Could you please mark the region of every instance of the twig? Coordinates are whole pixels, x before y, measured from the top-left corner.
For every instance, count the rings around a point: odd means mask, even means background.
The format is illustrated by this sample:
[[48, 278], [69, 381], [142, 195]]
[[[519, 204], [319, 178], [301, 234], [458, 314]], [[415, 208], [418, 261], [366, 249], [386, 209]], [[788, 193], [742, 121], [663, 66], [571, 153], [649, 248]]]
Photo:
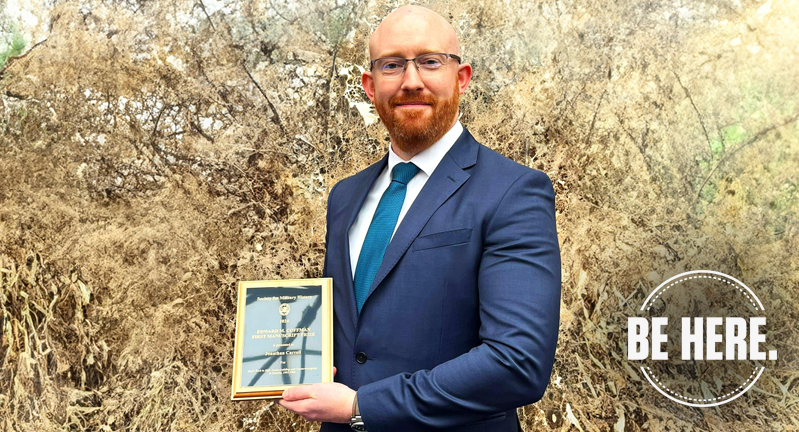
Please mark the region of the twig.
[[21, 59], [25, 57], [37, 47], [47, 41], [47, 39], [45, 39], [33, 45], [29, 50], [22, 54], [12, 58], [8, 60], [6, 64], [0, 71], [0, 78], [2, 78], [6, 70], [17, 60]]
[[[271, 216], [272, 212], [262, 203], [259, 201], [251, 201], [251, 203], [260, 206], [264, 211], [266, 215]], [[234, 163], [233, 166], [241, 173], [243, 178], [249, 180], [249, 178], [244, 170]], [[247, 188], [249, 189], [254, 200], [256, 198], [256, 194], [250, 185], [250, 184], [246, 183]]]
[[707, 176], [702, 183], [692, 203], [695, 203], [701, 194], [704, 187], [712, 176], [725, 161], [741, 150], [753, 144], [775, 129], [785, 126], [799, 119], [799, 113], [781, 123], [772, 125], [762, 130], [757, 133], [745, 143], [737, 147], [732, 151], [725, 154], [719, 161]]
[[171, 137], [183, 134], [185, 134], [185, 131], [183, 130], [178, 130], [180, 131], [174, 132], [166, 136], [165, 138], [171, 138]]
[[249, 207], [255, 204], [258, 204], [254, 201], [251, 201], [251, 202], [240, 207], [230, 210], [227, 214], [228, 217], [235, 213], [236, 213]]
[[640, 141], [633, 136], [632, 132], [628, 129], [624, 123], [624, 119], [621, 115], [617, 113], [616, 116], [620, 125], [622, 129], [628, 137], [632, 142], [638, 148], [642, 158], [646, 166], [649, 173], [653, 173], [653, 169], [651, 165], [651, 159], [646, 153], [646, 144], [645, 140], [649, 129], [647, 123], [646, 129], [642, 132]]
[[288, 154], [287, 152], [279, 150], [280, 149], [267, 149], [247, 148], [243, 147], [238, 150], [251, 151], [256, 153], [260, 153], [267, 152], [279, 154], [285, 156], [289, 155]]
[[270, 0], [269, 5], [269, 6], [278, 16], [286, 21], [290, 24], [292, 24], [298, 20], [299, 16], [298, 16], [291, 20], [287, 18], [276, 8], [274, 4]]
[[214, 144], [214, 138], [208, 134], [196, 123], [192, 121], [190, 123], [190, 128], [198, 133], [210, 142]]
[[27, 96], [12, 92], [13, 91], [7, 90], [6, 92], [6, 96], [21, 100], [26, 100], [30, 98]]
[[597, 116], [603, 99], [608, 89], [605, 89], [602, 93], [595, 109], [590, 127], [589, 131], [586, 137], [585, 144], [586, 148], [590, 142], [591, 137], [593, 133]]
[[[640, 404], [632, 403], [634, 402], [621, 401], [621, 403], [627, 406], [632, 410], [639, 409], [661, 418], [669, 418], [673, 420], [677, 423], [683, 425], [691, 424], [686, 421], [672, 413], [658, 409], [659, 408], [650, 407]], [[690, 425], [697, 430], [708, 432], [708, 430], [701, 427], [695, 424]]]
[[213, 30], [216, 31], [215, 25], [214, 24], [210, 16], [207, 11], [205, 6], [202, 0], [198, 0], [200, 6], [208, 20]]
[[158, 112], [158, 114], [154, 122], [153, 130], [151, 134], [151, 142], [154, 143], [158, 134], [158, 128], [162, 115], [167, 108], [171, 108], [170, 106], [166, 105]]
[[676, 78], [679, 84], [683, 90], [686, 96], [689, 100], [696, 113], [701, 126], [707, 141], [709, 148], [710, 156], [711, 161], [713, 157], [713, 151], [710, 139], [707, 130], [703, 121], [702, 116], [691, 95], [688, 90], [683, 84], [679, 76], [676, 71], [672, 71]]
[[[338, 44], [333, 53], [332, 63], [331, 66], [326, 87], [327, 92], [328, 102], [324, 120], [325, 140], [325, 148], [330, 150], [330, 132], [329, 123], [331, 115], [331, 92], [333, 80], [337, 72], [336, 69], [336, 62], [338, 50]], [[324, 159], [325, 155], [317, 149], [317, 150]]]
[[320, 149], [315, 145], [313, 144], [308, 140], [300, 135], [296, 135], [295, 138], [299, 140], [312, 147], [320, 156], [324, 157], [324, 155]]
[[247, 74], [250, 79], [265, 99], [268, 105], [274, 116], [273, 120], [279, 127], [282, 133], [285, 134], [286, 132], [279, 115], [276, 110], [275, 106], [270, 101], [262, 88], [254, 78], [246, 67], [245, 63], [242, 60], [242, 67]]

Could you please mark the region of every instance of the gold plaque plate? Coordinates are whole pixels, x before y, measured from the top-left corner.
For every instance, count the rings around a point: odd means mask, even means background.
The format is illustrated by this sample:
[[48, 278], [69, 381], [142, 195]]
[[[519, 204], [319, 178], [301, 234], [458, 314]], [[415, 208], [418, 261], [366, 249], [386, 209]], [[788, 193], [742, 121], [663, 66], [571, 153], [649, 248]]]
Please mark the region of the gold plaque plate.
[[333, 378], [332, 339], [332, 278], [327, 278], [282, 280], [244, 281], [238, 282], [238, 299], [233, 373], [232, 400], [280, 398], [284, 390], [293, 386], [332, 382]]

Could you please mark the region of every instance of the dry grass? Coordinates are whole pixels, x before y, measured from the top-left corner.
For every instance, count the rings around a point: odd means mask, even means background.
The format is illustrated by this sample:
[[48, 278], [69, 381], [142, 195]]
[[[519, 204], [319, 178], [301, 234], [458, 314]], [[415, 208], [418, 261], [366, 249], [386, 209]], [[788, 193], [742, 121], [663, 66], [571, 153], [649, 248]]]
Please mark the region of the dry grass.
[[[0, 373], [0, 424], [5, 431], [110, 430], [308, 431], [318, 428], [268, 402], [229, 402], [235, 291], [237, 279], [319, 277], [324, 250], [325, 199], [331, 185], [381, 157], [387, 137], [381, 125], [366, 126], [355, 104], [366, 100], [358, 85], [370, 28], [396, 4], [300, 1], [295, 10], [279, 2], [230, 4], [230, 9], [206, 13], [194, 2], [64, 2], [46, 12], [54, 24], [46, 42], [7, 66], [0, 81], [0, 307], [3, 315]], [[546, 171], [555, 184], [564, 276], [560, 342], [552, 383], [543, 400], [520, 411], [525, 430], [701, 430], [797, 430], [797, 288], [799, 284], [799, 194], [796, 180], [799, 152], [796, 2], [745, 3], [707, 2], [684, 8], [666, 2], [573, 4], [543, 1], [518, 4], [442, 1], [431, 4], [454, 22], [477, 75], [462, 104], [463, 123], [485, 144], [521, 163]], [[769, 346], [781, 355], [747, 396], [718, 409], [693, 410], [669, 402], [642, 381], [625, 358], [625, 322], [656, 284], [681, 271], [704, 268], [722, 271], [743, 280], [759, 294], [769, 312]]]

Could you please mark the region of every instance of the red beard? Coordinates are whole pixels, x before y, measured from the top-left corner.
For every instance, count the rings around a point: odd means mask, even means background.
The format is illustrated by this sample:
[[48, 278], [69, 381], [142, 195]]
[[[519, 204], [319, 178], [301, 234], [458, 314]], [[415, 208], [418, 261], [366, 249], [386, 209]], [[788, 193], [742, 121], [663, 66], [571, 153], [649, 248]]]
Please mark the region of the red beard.
[[[458, 85], [456, 81], [453, 94], [450, 98], [442, 100], [429, 95], [416, 95], [403, 94], [394, 96], [387, 101], [376, 101], [375, 106], [378, 114], [388, 130], [394, 147], [408, 154], [414, 155], [429, 147], [445, 135], [454, 123], [458, 111], [459, 99]], [[411, 102], [425, 104], [431, 107], [432, 115], [426, 107], [416, 108], [397, 108], [398, 105]]]

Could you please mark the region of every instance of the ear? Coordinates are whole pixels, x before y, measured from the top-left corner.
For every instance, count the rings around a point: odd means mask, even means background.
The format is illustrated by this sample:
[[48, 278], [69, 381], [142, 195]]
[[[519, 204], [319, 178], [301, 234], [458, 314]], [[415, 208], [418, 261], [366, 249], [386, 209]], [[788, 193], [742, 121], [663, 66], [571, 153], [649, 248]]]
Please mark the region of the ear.
[[362, 86], [367, 96], [373, 104], [375, 100], [374, 97], [375, 92], [374, 79], [372, 75], [371, 71], [365, 71], [362, 75]]
[[469, 83], [470, 83], [472, 75], [472, 68], [469, 63], [464, 63], [459, 66], [458, 73], [458, 86], [460, 94], [464, 94]]

